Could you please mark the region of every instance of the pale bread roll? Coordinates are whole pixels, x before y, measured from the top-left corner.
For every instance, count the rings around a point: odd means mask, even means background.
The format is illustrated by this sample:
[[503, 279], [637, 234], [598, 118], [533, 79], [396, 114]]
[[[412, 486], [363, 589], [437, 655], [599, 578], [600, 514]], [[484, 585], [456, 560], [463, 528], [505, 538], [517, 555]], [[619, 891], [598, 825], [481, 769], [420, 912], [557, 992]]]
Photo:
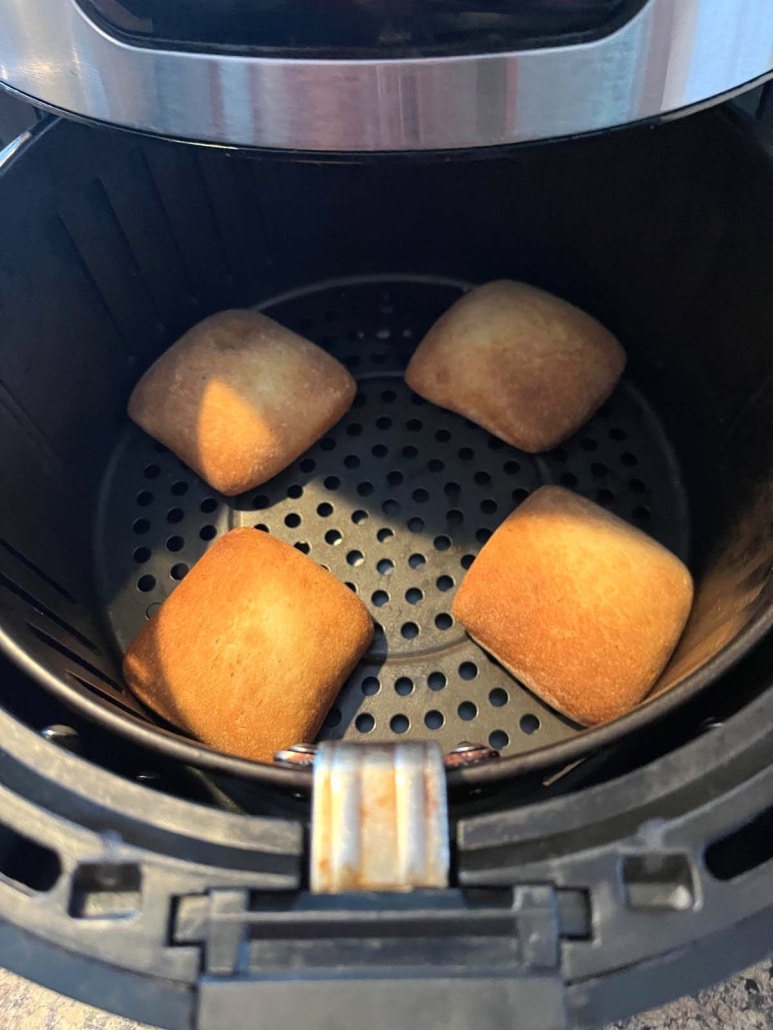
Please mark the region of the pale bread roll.
[[325, 351], [262, 314], [249, 310], [231, 310], [212, 315], [189, 330], [151, 366], [136, 386], [128, 403], [129, 416], [153, 437], [165, 445], [215, 489], [226, 495], [235, 495], [262, 484], [280, 472], [338, 422], [352, 404], [357, 384], [345, 368]]
[[127, 684], [140, 700], [170, 722], [214, 748], [249, 759], [270, 761], [275, 751], [315, 738], [336, 695], [369, 645], [375, 628], [364, 603], [328, 572], [294, 548], [254, 528], [235, 529], [215, 542], [133, 640], [122, 667]]
[[467, 573], [453, 603], [453, 613], [475, 640], [546, 703], [585, 726], [606, 722], [626, 713], [646, 695], [664, 668], [683, 631], [692, 604], [693, 588], [690, 572], [678, 558], [647, 535], [593, 503], [561, 487], [545, 486], [535, 491], [492, 535]]
[[495, 281], [472, 290], [453, 305], [430, 329], [410, 360], [405, 376], [408, 386], [429, 401], [464, 416], [516, 448], [532, 453], [550, 449], [571, 435], [591, 417], [612, 392], [623, 371], [626, 359], [624, 350], [614, 336], [592, 317], [565, 301], [521, 282]]

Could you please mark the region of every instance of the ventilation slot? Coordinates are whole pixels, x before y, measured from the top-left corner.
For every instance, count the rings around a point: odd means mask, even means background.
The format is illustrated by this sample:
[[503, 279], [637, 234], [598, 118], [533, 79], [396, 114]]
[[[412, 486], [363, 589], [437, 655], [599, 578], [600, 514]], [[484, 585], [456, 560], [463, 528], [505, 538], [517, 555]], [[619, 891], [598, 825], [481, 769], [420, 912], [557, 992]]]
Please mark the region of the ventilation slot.
[[0, 874], [16, 886], [34, 892], [45, 892], [50, 890], [57, 882], [61, 873], [61, 863], [56, 852], [37, 843], [0, 823]]
[[29, 628], [41, 642], [53, 649], [102, 682], [122, 696], [123, 692], [119, 684], [112, 680], [104, 673], [64, 644], [34, 624], [28, 623]]
[[712, 876], [720, 881], [730, 881], [756, 868], [773, 859], [773, 805], [752, 821], [710, 845], [705, 852], [705, 864]]
[[39, 613], [46, 617], [72, 636], [92, 652], [98, 652], [98, 648], [92, 641], [46, 605], [0, 571], [0, 584]]
[[63, 597], [70, 602], [75, 603], [75, 599], [66, 588], [53, 579], [44, 571], [22, 553], [15, 548], [4, 539], [0, 539], [0, 545], [10, 554], [46, 583], [54, 589]]

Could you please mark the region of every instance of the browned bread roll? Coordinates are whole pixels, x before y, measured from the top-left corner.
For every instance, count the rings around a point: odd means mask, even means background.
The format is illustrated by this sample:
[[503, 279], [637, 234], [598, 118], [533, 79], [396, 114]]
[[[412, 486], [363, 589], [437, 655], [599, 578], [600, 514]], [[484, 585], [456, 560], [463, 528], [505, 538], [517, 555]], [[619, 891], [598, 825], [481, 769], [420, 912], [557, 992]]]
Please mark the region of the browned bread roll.
[[130, 417], [180, 458], [214, 488], [227, 495], [235, 495], [264, 483], [290, 464], [344, 415], [354, 399], [357, 385], [346, 369], [325, 351], [256, 311], [232, 310], [212, 315], [188, 331], [150, 367], [136, 386], [127, 405]]
[[678, 558], [647, 535], [593, 503], [561, 487], [545, 486], [535, 491], [491, 536], [462, 582], [453, 605], [453, 613], [472, 637], [544, 701], [580, 724], [593, 725], [617, 718], [639, 702], [654, 684], [676, 646], [690, 612], [693, 590], [690, 573]]
[[333, 576], [297, 550], [259, 530], [235, 529], [216, 541], [137, 636], [125, 656], [123, 670], [128, 685], [141, 700], [161, 716], [216, 749], [254, 760], [270, 761], [275, 751], [301, 741], [313, 740], [337, 694], [373, 638], [373, 622], [363, 603]]
[[404, 377], [411, 388], [429, 401], [467, 417], [516, 448], [532, 453], [552, 448], [577, 430], [611, 394], [625, 366], [625, 353], [615, 337], [589, 315], [565, 301], [521, 282], [497, 281], [476, 288], [460, 299], [433, 325], [413, 355]]

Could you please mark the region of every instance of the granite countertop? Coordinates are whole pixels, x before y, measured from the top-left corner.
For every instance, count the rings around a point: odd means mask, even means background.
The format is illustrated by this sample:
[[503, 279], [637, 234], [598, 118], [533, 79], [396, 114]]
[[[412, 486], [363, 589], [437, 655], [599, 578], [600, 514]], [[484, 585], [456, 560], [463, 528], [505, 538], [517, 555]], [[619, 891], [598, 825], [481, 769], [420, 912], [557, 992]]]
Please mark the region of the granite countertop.
[[[614, 1023], [605, 1030], [773, 1030], [773, 961], [769, 960], [716, 986], [702, 991], [695, 997], [687, 997], [623, 1022]], [[4, 1030], [151, 1030], [131, 1021], [104, 1013], [51, 992], [4, 970], [0, 970], [0, 1027]]]

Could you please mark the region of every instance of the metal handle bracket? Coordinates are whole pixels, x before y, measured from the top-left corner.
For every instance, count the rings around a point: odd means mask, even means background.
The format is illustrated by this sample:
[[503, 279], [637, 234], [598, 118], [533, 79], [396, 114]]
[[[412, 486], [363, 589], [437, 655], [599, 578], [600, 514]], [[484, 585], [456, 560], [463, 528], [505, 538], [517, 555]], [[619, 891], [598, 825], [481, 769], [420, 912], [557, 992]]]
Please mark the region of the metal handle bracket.
[[449, 835], [444, 760], [439, 745], [429, 742], [363, 745], [330, 741], [320, 744], [314, 764], [310, 884], [313, 893], [338, 893], [346, 891], [399, 891], [420, 888], [442, 888], [448, 885], [449, 857]]

